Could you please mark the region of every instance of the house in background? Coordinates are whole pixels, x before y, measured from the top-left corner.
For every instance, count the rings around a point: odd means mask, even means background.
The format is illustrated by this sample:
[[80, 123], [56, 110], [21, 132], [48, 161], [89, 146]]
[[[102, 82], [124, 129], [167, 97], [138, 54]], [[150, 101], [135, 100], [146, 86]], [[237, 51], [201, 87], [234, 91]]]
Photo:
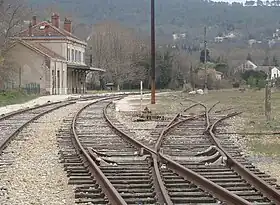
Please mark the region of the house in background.
[[41, 94], [61, 94], [82, 93], [86, 93], [86, 75], [92, 71], [104, 72], [104, 70], [96, 69], [86, 65], [85, 62], [85, 50], [87, 45], [88, 44], [72, 34], [72, 24], [70, 20], [66, 18], [64, 21], [63, 27], [60, 26], [60, 18], [58, 14], [53, 14], [51, 18], [51, 22], [45, 21], [37, 23], [36, 16], [33, 16], [32, 20], [28, 28], [12, 38], [14, 41], [9, 50], [8, 54], [13, 60], [15, 64], [19, 69], [18, 76], [14, 79], [20, 87], [26, 87], [24, 86], [31, 83], [40, 84]]
[[244, 72], [248, 70], [255, 70], [257, 67], [257, 65], [252, 62], [253, 61], [247, 60], [235, 69], [235, 72]]
[[235, 69], [235, 73], [238, 72], [242, 72], [242, 73], [249, 70], [262, 71], [268, 75], [270, 74], [269, 78], [271, 79], [275, 79], [279, 77], [280, 77], [280, 71], [279, 67], [273, 66], [259, 66], [248, 60], [247, 61], [239, 66]]
[[270, 77], [269, 77], [271, 80], [280, 77], [280, 72], [279, 68], [278, 68], [275, 66], [259, 66], [255, 69], [258, 71], [262, 71], [266, 73], [268, 76], [270, 73]]

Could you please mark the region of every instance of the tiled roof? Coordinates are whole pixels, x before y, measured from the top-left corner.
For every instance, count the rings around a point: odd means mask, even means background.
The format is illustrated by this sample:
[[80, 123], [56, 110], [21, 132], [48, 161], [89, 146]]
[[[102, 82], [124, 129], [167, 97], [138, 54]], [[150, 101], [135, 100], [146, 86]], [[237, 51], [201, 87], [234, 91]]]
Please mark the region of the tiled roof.
[[31, 27], [32, 31], [32, 36], [29, 36], [29, 28], [26, 29], [19, 33], [18, 37], [35, 37], [33, 38], [40, 37], [44, 37], [49, 38], [51, 39], [53, 37], [63, 37], [61, 38], [69, 37], [73, 38], [77, 40], [81, 40], [80, 39], [71, 33], [61, 28], [58, 28], [54, 26], [50, 23], [46, 21], [43, 21]]
[[56, 53], [39, 43], [33, 43], [22, 40], [18, 40], [20, 41], [16, 41], [13, 45], [17, 45], [15, 44], [19, 43], [38, 53], [47, 57], [52, 58], [58, 59], [61, 60], [66, 60], [65, 58]]

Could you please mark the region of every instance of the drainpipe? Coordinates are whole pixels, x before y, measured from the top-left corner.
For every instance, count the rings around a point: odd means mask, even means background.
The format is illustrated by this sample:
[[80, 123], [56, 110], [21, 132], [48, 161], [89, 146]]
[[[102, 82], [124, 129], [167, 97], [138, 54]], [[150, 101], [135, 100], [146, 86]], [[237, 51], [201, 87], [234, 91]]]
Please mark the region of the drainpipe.
[[57, 84], [57, 76], [56, 72], [57, 74], [56, 66], [56, 62], [55, 60], [55, 64], [54, 75], [54, 93], [56, 96], [57, 92], [57, 88], [56, 90]]
[[21, 89], [21, 85], [22, 75], [22, 69], [20, 65], [19, 70], [19, 91]]
[[62, 73], [61, 77], [62, 75], [61, 80], [61, 86], [62, 84], [61, 88], [62, 92], [61, 94], [65, 94], [64, 83], [64, 79], [65, 71], [64, 66], [62, 61], [61, 63]]

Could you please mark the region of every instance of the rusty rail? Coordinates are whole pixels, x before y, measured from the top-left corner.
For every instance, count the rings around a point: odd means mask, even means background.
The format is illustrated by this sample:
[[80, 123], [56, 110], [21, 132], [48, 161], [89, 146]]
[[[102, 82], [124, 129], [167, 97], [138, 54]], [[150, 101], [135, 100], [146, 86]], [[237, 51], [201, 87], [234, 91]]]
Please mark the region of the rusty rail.
[[3, 113], [0, 117], [0, 121], [16, 115], [29, 111], [44, 107], [46, 106], [58, 104], [63, 102], [64, 101], [59, 101], [57, 102], [50, 103], [48, 102], [46, 103], [41, 105], [37, 105], [33, 107], [29, 108], [29, 107], [22, 109], [21, 109], [14, 111], [4, 114]]
[[107, 115], [106, 111], [112, 102], [110, 102], [104, 107], [103, 111], [103, 115], [108, 124], [120, 135], [124, 137], [126, 141], [127, 141], [132, 144], [136, 147], [140, 149], [138, 150], [144, 149], [145, 152], [149, 154], [156, 154], [156, 152], [147, 146], [130, 137], [129, 136], [128, 134], [117, 128], [109, 118]]
[[75, 115], [72, 122], [71, 130], [73, 137], [73, 143], [75, 147], [79, 152], [80, 153], [82, 158], [85, 165], [88, 165], [88, 167], [90, 171], [95, 177], [97, 181], [108, 198], [111, 204], [114, 205], [128, 205], [111, 183], [91, 157], [82, 145], [80, 141], [76, 132], [76, 125], [77, 119], [81, 112], [88, 107], [98, 102], [110, 99], [116, 99], [116, 97], [110, 97], [108, 98], [103, 98], [95, 101], [95, 102], [88, 104], [81, 109]]
[[152, 158], [153, 162], [153, 166], [156, 178], [156, 180], [155, 180], [157, 184], [158, 188], [159, 189], [161, 194], [158, 195], [160, 195], [159, 197], [163, 200], [164, 204], [165, 205], [173, 205], [173, 202], [172, 202], [167, 190], [166, 189], [163, 181], [161, 177], [160, 171], [158, 165], [157, 155], [153, 154]]
[[250, 205], [252, 204], [240, 197], [235, 194], [232, 193], [224, 188], [205, 178], [191, 170], [170, 159], [163, 155], [163, 154], [159, 153], [160, 158], [167, 164], [169, 168], [173, 170], [178, 174], [188, 180], [193, 182], [197, 185], [199, 185], [209, 192], [210, 193], [215, 196], [220, 200], [224, 200], [227, 204], [234, 205], [238, 204], [239, 205]]
[[70, 102], [66, 103], [60, 102], [54, 102], [56, 103], [51, 103], [45, 104], [38, 106], [21, 110], [14, 112], [8, 114], [3, 117], [0, 118], [0, 120], [3, 120], [16, 115], [21, 114], [25, 112], [45, 107], [51, 105], [55, 105], [60, 103], [64, 103], [63, 104], [48, 110], [39, 114], [27, 121], [23, 124], [16, 130], [10, 135], [5, 138], [5, 139], [0, 141], [0, 153], [2, 153], [2, 152], [6, 147], [17, 135], [22, 129], [33, 121], [48, 113], [53, 111], [71, 104], [73, 104], [76, 102]]
[[[169, 132], [170, 129], [180, 124], [189, 120], [192, 120], [198, 117], [198, 116], [195, 116], [182, 120], [175, 123], [175, 122], [178, 118], [180, 115], [180, 113], [178, 113], [168, 124], [161, 132], [159, 138], [158, 138], [156, 143], [154, 147], [157, 153], [161, 150], [160, 149], [164, 135]], [[188, 110], [192, 109], [192, 108], [197, 106], [201, 106], [202, 104], [198, 102], [195, 102], [196, 103], [183, 110], [183, 112], [186, 112]], [[194, 102], [194, 101], [195, 100], [188, 99], [189, 101]], [[204, 115], [206, 114], [201, 114]], [[202, 115], [198, 115], [200, 116]]]
[[220, 119], [213, 123], [209, 130], [209, 133], [215, 143], [216, 146], [221, 150], [222, 150], [227, 157], [228, 158], [227, 162], [229, 166], [233, 168], [236, 172], [240, 174], [244, 179], [252, 184], [264, 194], [271, 200], [275, 202], [276, 204], [280, 204], [280, 193], [273, 187], [268, 184], [263, 180], [259, 177], [243, 166], [236, 160], [225, 150], [217, 139], [215, 135], [213, 130], [217, 125], [220, 122], [224, 120], [237, 115], [241, 113], [242, 112], [237, 112], [239, 113], [233, 113], [226, 116]]
[[[129, 135], [124, 132], [116, 127], [115, 127], [106, 114], [106, 109], [108, 108], [109, 104], [103, 109], [104, 116], [106, 120], [115, 130], [118, 133], [125, 138], [128, 142], [132, 144], [136, 147], [140, 149], [153, 156], [153, 163], [157, 165], [158, 161], [165, 162], [167, 163], [168, 167], [190, 181], [193, 181], [201, 186], [206, 190], [211, 193], [215, 196], [229, 204], [235, 205], [233, 204], [247, 205], [252, 204], [247, 201], [233, 193], [218, 185], [187, 168], [179, 164], [163, 155], [163, 154], [149, 148], [136, 140], [132, 139]], [[160, 176], [159, 168], [157, 166], [155, 172], [158, 177], [159, 187], [161, 194], [162, 198], [165, 200], [165, 204], [169, 205], [173, 204], [169, 197], [162, 180]], [[179, 115], [178, 113], [168, 125], [165, 130], [165, 131], [161, 137], [162, 139], [165, 133], [166, 135], [166, 129], [170, 130], [169, 129], [187, 120], [195, 119], [197, 116], [174, 123], [174, 122]], [[205, 108], [205, 114], [199, 116], [206, 116], [207, 130], [211, 126], [210, 124], [208, 112], [207, 107], [201, 103], [197, 103]], [[158, 142], [155, 147], [160, 146], [161, 142]], [[154, 155], [157, 154], [157, 157]], [[193, 107], [194, 105], [190, 106]]]
[[140, 150], [140, 153], [142, 153], [142, 150], [146, 153], [152, 156], [154, 173], [155, 173], [156, 180], [155, 180], [157, 184], [156, 185], [158, 189], [159, 189], [157, 193], [162, 200], [163, 200], [163, 204], [168, 205], [173, 205], [173, 204], [168, 193], [165, 188], [163, 181], [161, 177], [157, 162], [157, 156], [155, 151], [138, 141], [134, 139], [133, 139], [126, 133], [119, 129], [115, 126], [114, 125], [107, 115], [106, 112], [107, 109], [111, 103], [109, 103], [103, 110], [103, 114], [106, 120], [111, 127], [121, 136], [127, 141], [134, 146]]
[[[206, 126], [205, 133], [210, 128], [211, 124], [210, 125], [209, 113], [219, 102], [215, 103], [209, 111], [207, 106], [202, 103], [191, 100], [194, 104], [190, 106], [183, 111], [184, 112], [196, 106], [201, 106], [205, 108], [205, 113], [200, 115], [188, 118], [174, 123], [180, 114], [177, 114], [171, 121], [162, 131], [159, 137], [155, 146], [155, 150], [157, 151], [159, 161], [163, 161], [167, 163], [168, 167], [174, 171], [181, 176], [190, 181], [192, 181], [201, 186], [210, 193], [217, 197], [221, 200], [223, 200], [229, 204], [235, 205], [236, 204], [245, 205], [249, 205], [250, 203], [237, 195], [232, 193], [224, 188], [216, 184], [202, 176], [183, 166], [168, 158], [161, 153], [160, 152], [160, 147], [162, 143], [163, 137], [174, 127], [189, 120], [192, 120], [198, 117], [205, 116], [206, 120]], [[225, 156], [218, 147], [217, 149], [222, 154], [220, 155]]]

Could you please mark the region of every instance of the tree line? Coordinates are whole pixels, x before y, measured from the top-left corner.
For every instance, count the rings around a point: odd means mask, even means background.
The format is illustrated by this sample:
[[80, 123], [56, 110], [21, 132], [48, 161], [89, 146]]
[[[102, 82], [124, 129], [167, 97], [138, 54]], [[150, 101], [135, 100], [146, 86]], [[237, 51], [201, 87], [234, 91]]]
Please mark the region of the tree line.
[[[122, 25], [116, 22], [104, 22], [93, 26], [93, 32], [89, 39], [87, 52], [88, 58], [92, 58], [92, 66], [105, 69], [106, 73], [98, 75], [92, 75], [88, 88], [104, 89], [106, 83], [112, 83], [117, 87], [124, 89], [132, 89], [139, 88], [140, 81], [144, 81], [144, 88], [150, 88], [150, 73], [151, 69], [150, 48], [149, 40], [142, 36], [139, 36], [137, 32]], [[156, 87], [159, 89], [167, 88], [176, 89], [181, 89], [185, 82], [196, 87], [202, 87], [204, 84], [203, 64], [204, 56], [204, 51], [200, 52], [201, 56], [199, 56], [199, 51], [190, 54], [181, 50], [175, 50], [162, 46], [158, 46], [156, 54]], [[207, 62], [210, 69], [207, 75], [209, 86], [212, 89], [217, 87], [216, 82], [215, 70], [218, 68], [224, 72], [227, 66], [223, 64], [222, 59], [214, 63], [210, 58], [210, 51], [207, 49]]]
[[[163, 41], [172, 40], [172, 33], [185, 33], [187, 43], [198, 42], [203, 38], [203, 26], [208, 26], [208, 34], [211, 39], [221, 33], [235, 32], [240, 33], [244, 39], [248, 39], [250, 34], [259, 39], [263, 39], [267, 37], [271, 37], [276, 28], [279, 26], [279, 8], [275, 6], [262, 6], [250, 7], [237, 2], [230, 4], [227, 2], [223, 2], [199, 0], [160, 0], [156, 2], [156, 26], [157, 36]], [[101, 21], [108, 20], [115, 20], [129, 27], [136, 29], [138, 31], [149, 32], [150, 12], [150, 5], [149, 1], [130, 0], [131, 1], [123, 0], [112, 1], [96, 0], [85, 0], [81, 1], [71, 0], [57, 0], [53, 1], [45, 0], [27, 0], [33, 6], [43, 11], [52, 9], [61, 12], [70, 13], [82, 23], [93, 25]], [[262, 1], [247, 1], [247, 4], [254, 2], [261, 2], [265, 5], [268, 3], [273, 4], [280, 1]], [[45, 12], [40, 12], [42, 19]]]

